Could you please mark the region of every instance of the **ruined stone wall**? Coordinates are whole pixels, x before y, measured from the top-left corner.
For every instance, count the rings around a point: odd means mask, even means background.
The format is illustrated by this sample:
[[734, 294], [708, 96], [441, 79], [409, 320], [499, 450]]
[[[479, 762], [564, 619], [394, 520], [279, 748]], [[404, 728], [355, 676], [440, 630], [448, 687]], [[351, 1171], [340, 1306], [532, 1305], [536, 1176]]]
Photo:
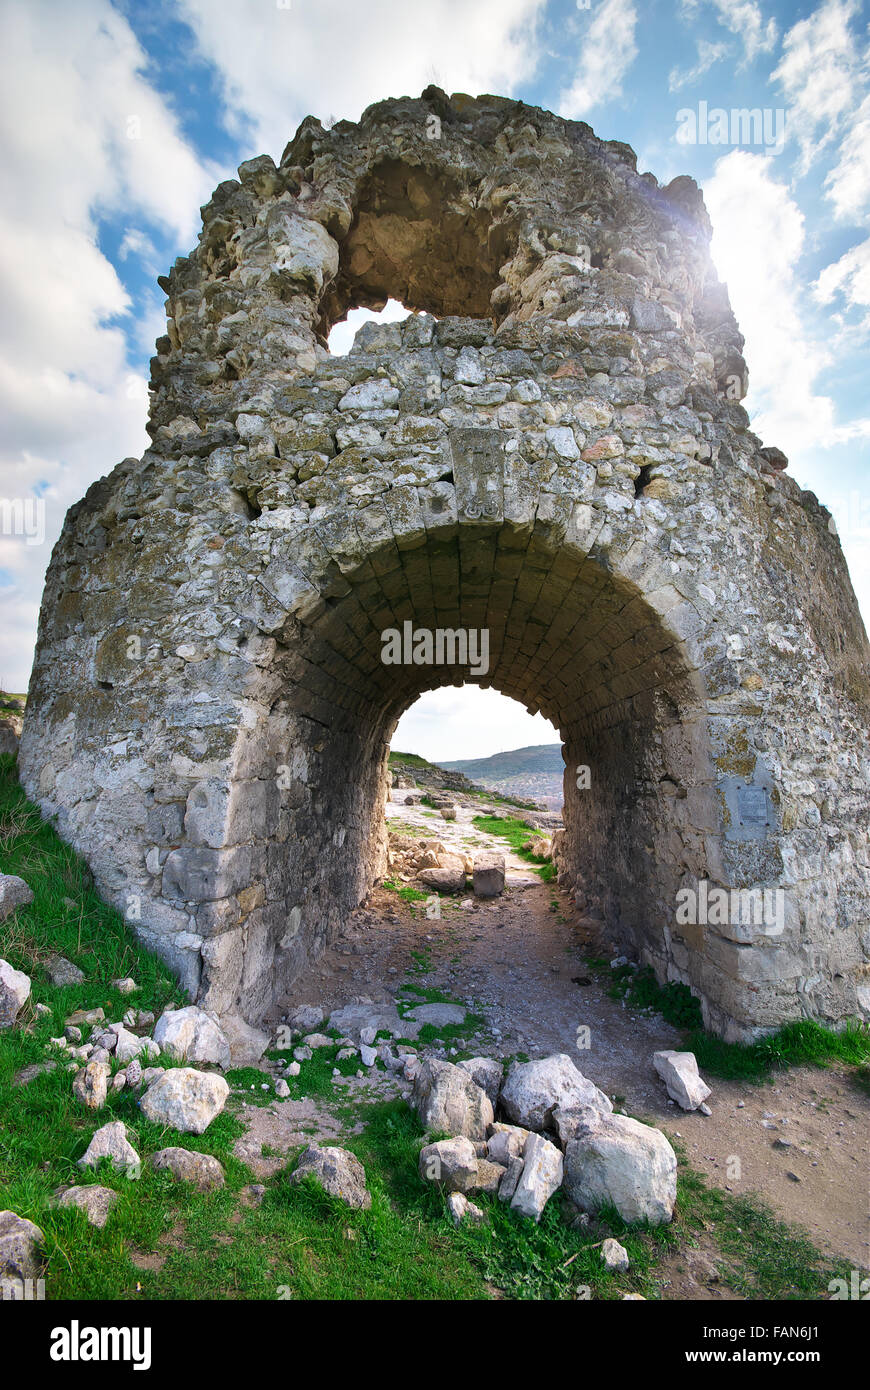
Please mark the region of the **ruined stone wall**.
[[[451, 97], [430, 88], [421, 99], [384, 102], [328, 131], [308, 117], [280, 160], [252, 159], [205, 206], [199, 246], [166, 276], [168, 328], [152, 364], [151, 448], [96, 484], [69, 514], [49, 570], [20, 758], [23, 784], [91, 865], [101, 890], [207, 1006], [255, 1020], [327, 941], [384, 868], [383, 808], [388, 743], [399, 716], [423, 691], [464, 677], [455, 667], [383, 665], [381, 633], [400, 626], [489, 630], [492, 665], [482, 681], [548, 715], [566, 742], [566, 831], [559, 866], [585, 900], [661, 977], [688, 982], [713, 1028], [735, 1038], [805, 1015], [836, 1022], [870, 1006], [870, 859], [868, 855], [868, 646], [830, 517], [747, 428], [742, 340], [709, 258], [707, 213], [691, 179], [660, 188], [624, 145], [599, 141], [588, 127], [506, 99]], [[729, 888], [782, 888], [787, 910], [782, 931], [675, 921], [676, 893], [703, 880]], [[326, 333], [355, 304], [379, 308], [390, 294], [419, 312], [400, 324], [365, 326], [345, 359], [328, 355]], [[576, 766], [590, 766], [590, 787], [577, 788]]]

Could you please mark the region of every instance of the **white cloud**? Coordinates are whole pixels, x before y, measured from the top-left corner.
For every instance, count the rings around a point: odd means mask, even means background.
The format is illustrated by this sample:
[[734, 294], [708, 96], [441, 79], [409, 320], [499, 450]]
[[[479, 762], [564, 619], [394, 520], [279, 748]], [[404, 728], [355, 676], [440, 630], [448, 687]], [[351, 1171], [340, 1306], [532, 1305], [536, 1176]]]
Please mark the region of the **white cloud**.
[[118, 253], [119, 259], [124, 260], [131, 256], [137, 257], [149, 263], [153, 262], [156, 254], [152, 241], [146, 234], [137, 228], [131, 227], [126, 230], [120, 244]]
[[[819, 391], [816, 380], [834, 358], [830, 347], [822, 344], [807, 330], [800, 262], [805, 240], [804, 217], [785, 185], [773, 179], [773, 161], [768, 157], [735, 150], [717, 163], [713, 177], [703, 190], [714, 228], [713, 256], [721, 277], [727, 282], [732, 305], [746, 340], [745, 353], [749, 369], [750, 394], [744, 403], [752, 416], [752, 427], [765, 443], [781, 446], [789, 457], [791, 474], [835, 512], [853, 584], [864, 614], [870, 614], [870, 513], [861, 462], [854, 445], [870, 440], [870, 417], [838, 422], [834, 401]], [[814, 294], [817, 300], [853, 283], [866, 294], [867, 254], [861, 260], [855, 252], [842, 259], [849, 264], [828, 268]]]
[[[0, 210], [0, 412], [4, 425], [0, 456], [0, 497], [24, 499], [39, 494], [46, 504], [46, 543], [28, 546], [19, 536], [0, 536], [0, 566], [3, 604], [2, 679], [23, 689], [28, 679], [44, 570], [67, 508], [121, 459], [144, 449], [147, 394], [144, 378], [129, 369], [127, 340], [121, 325], [132, 309], [128, 294], [98, 244], [98, 218], [124, 211], [143, 223], [163, 227], [186, 249], [194, 242], [199, 206], [213, 186], [219, 171], [202, 167], [178, 130], [174, 116], [143, 76], [147, 60], [127, 23], [106, 0], [81, 0], [72, 8], [46, 0], [5, 0], [0, 17], [3, 80], [0, 84], [0, 176], [8, 193]], [[130, 231], [127, 246], [132, 253], [145, 248]]]
[[826, 267], [819, 276], [814, 287], [815, 298], [822, 304], [829, 304], [841, 293], [849, 307], [870, 307], [870, 238], [852, 248], [837, 261]]
[[736, 149], [717, 162], [713, 177], [705, 184], [704, 193], [714, 228], [712, 254], [721, 276], [727, 282], [734, 311], [746, 340], [745, 353], [749, 368], [750, 394], [745, 404], [753, 413], [753, 427], [767, 443], [780, 445], [787, 453], [831, 442], [835, 426], [833, 401], [816, 390], [815, 381], [830, 359], [828, 350], [812, 339], [805, 327], [801, 304], [803, 283], [798, 271], [805, 236], [804, 217], [785, 184], [775, 180], [773, 158]]
[[693, 84], [728, 53], [728, 45], [724, 43], [715, 43], [702, 38], [697, 45], [698, 62], [690, 69], [681, 69], [675, 66], [670, 72], [668, 81], [669, 91], [674, 92]]
[[572, 84], [560, 97], [559, 114], [570, 119], [582, 118], [595, 107], [622, 94], [622, 83], [638, 52], [635, 34], [638, 16], [633, 0], [604, 0], [596, 8], [591, 23], [581, 38], [581, 48], [578, 72]]
[[749, 65], [759, 54], [772, 52], [776, 45], [779, 30], [773, 17], [765, 21], [760, 5], [751, 0], [713, 0], [720, 23], [738, 34], [743, 44], [743, 65]]
[[798, 138], [801, 148], [800, 172], [804, 173], [818, 156], [836, 137], [859, 101], [866, 60], [862, 55], [860, 40], [851, 28], [851, 21], [860, 11], [858, 0], [827, 0], [807, 18], [796, 23], [783, 37], [783, 57], [770, 77], [780, 84], [789, 108], [789, 128]]
[[870, 95], [868, 95], [851, 119], [849, 128], [840, 145], [838, 162], [825, 179], [825, 184], [838, 217], [858, 217], [866, 213], [870, 202]]
[[416, 753], [436, 762], [489, 756], [498, 752], [541, 744], [562, 742], [559, 733], [543, 715], [530, 716], [522, 705], [492, 689], [484, 689], [471, 684], [460, 688], [449, 686], [424, 694], [401, 718], [391, 742], [394, 750]]
[[491, 92], [510, 93], [535, 70], [538, 54], [536, 26], [546, 0], [426, 0], [425, 4], [397, 4], [395, 0], [323, 0], [280, 7], [272, 0], [233, 0], [233, 4], [215, 4], [213, 0], [177, 0], [179, 12], [193, 29], [203, 55], [217, 67], [224, 88], [227, 127], [245, 140], [251, 154], [267, 152], [277, 157], [306, 114], [356, 120], [366, 106], [389, 95], [416, 95], [431, 83], [472, 94]]
[[[776, 45], [778, 34], [778, 27], [774, 18], [765, 20], [761, 7], [756, 0], [709, 0], [719, 23], [740, 39], [743, 49], [742, 67], [748, 66], [759, 54], [772, 52]], [[681, 9], [683, 15], [692, 20], [696, 19], [704, 0], [682, 0]]]

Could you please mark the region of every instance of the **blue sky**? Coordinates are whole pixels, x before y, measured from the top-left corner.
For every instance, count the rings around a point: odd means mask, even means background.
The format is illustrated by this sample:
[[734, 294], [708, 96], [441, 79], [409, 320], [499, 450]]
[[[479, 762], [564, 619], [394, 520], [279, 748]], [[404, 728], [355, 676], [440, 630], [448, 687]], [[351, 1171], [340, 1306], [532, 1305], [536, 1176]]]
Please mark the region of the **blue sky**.
[[[368, 103], [437, 83], [449, 91], [501, 92], [590, 123], [602, 137], [627, 141], [661, 181], [689, 172], [702, 184], [715, 227], [714, 255], [746, 337], [751, 389], [746, 403], [757, 434], [787, 451], [792, 474], [833, 510], [865, 617], [870, 613], [870, 372], [870, 12], [859, 0], [796, 4], [751, 0], [465, 0], [164, 0], [149, 4], [115, 0], [5, 0], [0, 13], [0, 162], [7, 191], [0, 213], [0, 499], [40, 500], [43, 525], [26, 536], [0, 533], [0, 683], [18, 690], [27, 684], [44, 571], [65, 511], [94, 479], [146, 446], [147, 365], [164, 316], [156, 277], [195, 243], [199, 207], [242, 160], [266, 151], [277, 158], [304, 115], [356, 119]], [[422, 702], [402, 723], [402, 740], [433, 756], [468, 756], [555, 737], [550, 727], [485, 692], [448, 690]], [[698, 134], [719, 135], [715, 112], [743, 108], [767, 111], [769, 141], [736, 129], [737, 143], [699, 143]]]

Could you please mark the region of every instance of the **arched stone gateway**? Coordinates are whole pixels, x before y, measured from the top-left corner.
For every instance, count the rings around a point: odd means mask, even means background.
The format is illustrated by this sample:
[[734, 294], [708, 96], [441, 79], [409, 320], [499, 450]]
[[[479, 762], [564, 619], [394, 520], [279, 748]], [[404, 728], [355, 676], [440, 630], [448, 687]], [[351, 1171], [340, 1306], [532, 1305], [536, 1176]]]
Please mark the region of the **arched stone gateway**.
[[[398, 717], [422, 691], [472, 675], [457, 665], [383, 663], [386, 629], [488, 631], [489, 665], [476, 678], [544, 713], [562, 730], [567, 764], [561, 870], [625, 945], [700, 996], [709, 1026], [736, 1038], [806, 1015], [835, 1022], [869, 1007], [868, 645], [830, 514], [780, 470], [785, 460], [747, 430], [742, 339], [708, 256], [709, 222], [694, 182], [639, 176], [629, 147], [597, 139], [590, 128], [507, 99], [448, 97], [431, 88], [418, 100], [387, 101], [329, 130], [306, 118], [277, 168], [267, 156], [247, 162], [204, 209], [200, 245], [165, 278], [169, 327], [153, 361], [152, 444], [141, 460], [127, 459], [70, 511], [48, 575], [20, 759], [23, 784], [90, 864], [99, 887], [206, 1007], [256, 1020], [383, 873], [387, 746]], [[380, 308], [390, 293], [419, 312], [400, 324], [365, 326], [346, 359], [329, 356], [325, 334], [354, 304]]]

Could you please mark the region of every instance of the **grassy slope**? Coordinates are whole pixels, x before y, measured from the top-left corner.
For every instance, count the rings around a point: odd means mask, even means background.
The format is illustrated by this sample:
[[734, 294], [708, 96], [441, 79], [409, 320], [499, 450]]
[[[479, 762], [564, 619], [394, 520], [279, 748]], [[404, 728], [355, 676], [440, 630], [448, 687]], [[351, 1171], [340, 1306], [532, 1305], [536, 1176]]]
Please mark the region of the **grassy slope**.
[[510, 846], [513, 852], [534, 866], [542, 880], [550, 881], [556, 876], [554, 865], [548, 856], [537, 855], [523, 848], [530, 838], [538, 837], [543, 833], [520, 818], [475, 816], [472, 821], [481, 831], [492, 836], [503, 838]]
[[[485, 786], [476, 786], [472, 784], [463, 789], [463, 794], [487, 802], [535, 810], [540, 808], [535, 801], [512, 797]], [[442, 766], [431, 763], [420, 755], [391, 751], [389, 755], [389, 767], [394, 770], [403, 766], [423, 772], [429, 771], [436, 772], [444, 771], [449, 765]]]
[[[29, 1007], [24, 1026], [0, 1034], [0, 1209], [10, 1208], [40, 1225], [46, 1236], [47, 1298], [415, 1299], [535, 1298], [572, 1298], [581, 1284], [596, 1298], [618, 1298], [626, 1290], [656, 1297], [655, 1270], [662, 1256], [712, 1233], [719, 1242], [731, 1287], [754, 1298], [824, 1297], [829, 1279], [847, 1273], [751, 1202], [711, 1190], [681, 1161], [677, 1216], [669, 1228], [628, 1232], [614, 1212], [589, 1233], [568, 1228], [555, 1199], [536, 1228], [488, 1198], [477, 1198], [491, 1218], [485, 1227], [452, 1229], [440, 1193], [417, 1177], [419, 1123], [402, 1100], [355, 1109], [366, 1129], [347, 1143], [364, 1161], [373, 1198], [370, 1212], [350, 1212], [309, 1183], [293, 1187], [284, 1170], [268, 1183], [261, 1207], [248, 1207], [239, 1194], [253, 1174], [232, 1155], [242, 1099], [252, 1099], [248, 1072], [230, 1074], [234, 1090], [225, 1112], [199, 1137], [162, 1130], [144, 1119], [132, 1094], [113, 1095], [98, 1116], [79, 1108], [72, 1098], [69, 1074], [60, 1067], [21, 1088], [12, 1083], [18, 1068], [45, 1057], [48, 1038], [61, 1032], [64, 1018], [73, 1008], [102, 1006], [110, 1018], [119, 1018], [131, 1001], [111, 991], [110, 979], [131, 973], [141, 987], [134, 1004], [157, 1011], [182, 996], [162, 965], [134, 942], [119, 916], [97, 899], [85, 868], [22, 797], [11, 758], [0, 758], [0, 871], [21, 874], [35, 891], [34, 903], [0, 924], [0, 955], [33, 977], [33, 999], [51, 1007], [51, 1017], [39, 1020]], [[144, 1165], [136, 1181], [115, 1173], [83, 1174], [75, 1164], [96, 1129], [111, 1119], [123, 1119], [142, 1158], [162, 1146], [177, 1145], [213, 1154], [226, 1166], [227, 1186], [214, 1194], [199, 1194]], [[95, 1230], [78, 1211], [56, 1211], [49, 1204], [55, 1186], [71, 1182], [99, 1182], [120, 1194], [105, 1229]], [[43, 963], [52, 949], [69, 956], [88, 974], [87, 984], [60, 991], [48, 982]], [[611, 1231], [625, 1243], [633, 1263], [629, 1274], [604, 1274], [595, 1242]], [[307, 1094], [330, 1094], [331, 1057], [303, 1077]], [[412, 984], [421, 991], [427, 963], [421, 959]]]

